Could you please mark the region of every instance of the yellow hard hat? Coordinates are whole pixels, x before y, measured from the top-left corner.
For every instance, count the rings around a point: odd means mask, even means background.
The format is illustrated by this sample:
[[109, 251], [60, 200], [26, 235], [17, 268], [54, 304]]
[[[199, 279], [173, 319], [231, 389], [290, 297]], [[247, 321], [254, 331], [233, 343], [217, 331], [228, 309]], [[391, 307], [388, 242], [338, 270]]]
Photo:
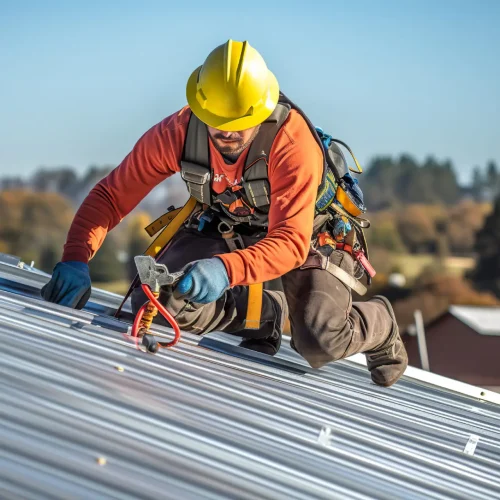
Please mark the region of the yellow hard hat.
[[273, 112], [277, 104], [279, 96], [279, 86], [276, 78], [268, 69], [261, 55], [247, 42], [229, 41], [219, 46], [210, 53], [203, 65], [197, 68], [191, 75], [187, 83], [186, 94], [188, 103], [193, 113], [203, 122], [209, 126], [225, 131], [240, 131], [256, 126], [266, 120]]

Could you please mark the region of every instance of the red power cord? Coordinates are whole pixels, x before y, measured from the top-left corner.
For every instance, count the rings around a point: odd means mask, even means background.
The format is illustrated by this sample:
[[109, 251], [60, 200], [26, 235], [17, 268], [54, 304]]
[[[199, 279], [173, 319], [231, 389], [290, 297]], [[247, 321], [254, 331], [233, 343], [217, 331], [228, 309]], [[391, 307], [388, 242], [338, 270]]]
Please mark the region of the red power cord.
[[[180, 329], [176, 321], [166, 308], [159, 302], [147, 284], [142, 284], [142, 289], [148, 298], [154, 305], [165, 319], [169, 322], [173, 329], [175, 334], [174, 338], [171, 342], [165, 343], [159, 342], [159, 345], [163, 348], [168, 348], [174, 346], [179, 342], [181, 335]], [[132, 328], [131, 337], [137, 337], [143, 315], [147, 307], [147, 303], [141, 307], [136, 316]]]

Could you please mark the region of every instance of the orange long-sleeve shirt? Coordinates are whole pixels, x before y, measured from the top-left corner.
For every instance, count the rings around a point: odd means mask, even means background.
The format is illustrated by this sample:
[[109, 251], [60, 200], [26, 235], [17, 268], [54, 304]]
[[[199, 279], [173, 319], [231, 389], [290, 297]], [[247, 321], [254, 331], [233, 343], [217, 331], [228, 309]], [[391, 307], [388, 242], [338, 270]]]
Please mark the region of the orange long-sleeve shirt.
[[[317, 190], [321, 180], [323, 165], [322, 153], [303, 118], [293, 109], [276, 137], [269, 155], [269, 179], [271, 190], [271, 199], [268, 234], [263, 240], [248, 248], [219, 256], [223, 261], [227, 270], [231, 286], [264, 282], [280, 276], [300, 265], [305, 261], [309, 249]], [[69, 231], [63, 254], [62, 261], [74, 260], [88, 262], [100, 247], [107, 233], [114, 227], [158, 184], [180, 170], [180, 162], [190, 114], [190, 107], [185, 107], [178, 112], [163, 120], [144, 134], [120, 165], [94, 187], [78, 210]], [[248, 150], [242, 154], [234, 165], [227, 165], [210, 140], [210, 155], [214, 190], [221, 192], [227, 184], [233, 184], [241, 179], [245, 161]]]

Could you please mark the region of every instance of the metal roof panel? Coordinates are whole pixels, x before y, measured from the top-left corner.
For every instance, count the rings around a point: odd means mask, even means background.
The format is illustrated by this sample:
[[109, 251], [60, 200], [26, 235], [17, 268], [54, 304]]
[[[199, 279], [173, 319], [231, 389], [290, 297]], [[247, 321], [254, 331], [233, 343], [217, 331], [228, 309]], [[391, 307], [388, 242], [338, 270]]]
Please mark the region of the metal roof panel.
[[500, 335], [500, 307], [488, 307], [466, 306], [458, 306], [450, 306], [449, 312], [461, 321], [466, 324], [474, 330], [483, 335]]
[[[0, 395], [0, 497], [5, 498], [214, 498], [268, 499], [395, 498], [500, 498], [500, 406], [485, 399], [464, 394], [471, 387], [427, 374], [419, 379], [421, 370], [411, 369], [396, 385], [388, 389], [373, 385], [364, 366], [355, 360], [344, 360], [313, 371], [285, 342], [276, 360], [255, 356], [236, 347], [237, 337], [213, 333], [204, 338], [185, 333], [179, 345], [154, 355], [139, 351], [126, 335], [129, 324], [105, 315], [96, 290], [88, 310], [76, 311], [38, 300], [31, 277], [25, 274], [25, 287], [8, 292], [9, 272], [0, 266], [4, 280], [0, 294], [0, 374], [3, 380]], [[116, 297], [102, 294], [106, 307], [116, 305]], [[170, 329], [155, 327], [157, 335], [171, 335]]]

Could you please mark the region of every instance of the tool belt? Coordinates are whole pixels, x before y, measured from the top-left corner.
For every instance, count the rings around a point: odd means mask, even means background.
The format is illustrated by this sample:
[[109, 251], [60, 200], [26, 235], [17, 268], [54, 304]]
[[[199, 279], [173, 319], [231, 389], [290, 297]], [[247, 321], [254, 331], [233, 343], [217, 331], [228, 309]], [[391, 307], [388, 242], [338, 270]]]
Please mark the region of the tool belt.
[[340, 267], [332, 263], [329, 255], [327, 256], [317, 251], [311, 253], [307, 258], [305, 263], [299, 269], [323, 269], [339, 279], [344, 284], [355, 291], [360, 295], [364, 295], [367, 291], [365, 286], [353, 276]]
[[194, 229], [204, 234], [214, 236], [221, 236], [225, 241], [230, 252], [237, 250], [243, 250], [248, 246], [257, 242], [266, 236], [267, 231], [260, 227], [250, 226], [244, 223], [240, 223], [236, 222], [224, 214], [212, 208], [207, 208], [195, 214], [190, 219], [185, 226]]
[[[349, 215], [340, 206], [333, 204], [334, 209], [324, 214], [318, 215], [315, 219], [313, 229], [313, 238], [311, 243], [312, 253], [307, 259], [312, 259], [309, 267], [315, 267], [325, 269], [349, 287], [361, 295], [367, 294], [367, 287], [360, 282], [364, 275], [369, 286], [376, 272], [368, 259], [368, 250], [364, 236], [363, 229], [369, 226], [369, 221]], [[345, 251], [351, 255], [355, 263], [353, 277], [330, 261], [329, 257], [335, 251]]]

